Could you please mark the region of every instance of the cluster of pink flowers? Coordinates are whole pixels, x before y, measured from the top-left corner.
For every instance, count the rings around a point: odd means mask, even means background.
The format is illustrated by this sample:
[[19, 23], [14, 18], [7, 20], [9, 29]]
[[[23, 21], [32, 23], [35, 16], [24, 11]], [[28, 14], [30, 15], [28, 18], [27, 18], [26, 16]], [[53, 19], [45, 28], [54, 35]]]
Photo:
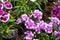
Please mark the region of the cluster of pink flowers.
[[9, 12], [3, 11], [3, 8], [10, 9], [12, 9], [12, 5], [8, 0], [4, 2], [3, 0], [0, 0], [1, 4], [0, 2], [0, 21], [5, 22], [7, 22], [9, 20], [9, 16], [10, 16]]
[[[51, 18], [51, 22], [57, 26], [60, 24], [60, 19], [59, 21], [60, 17], [60, 4], [56, 3], [54, 6], [55, 8], [51, 11], [52, 15], [53, 16], [55, 16]], [[59, 38], [60, 38], [60, 26], [58, 30], [59, 31], [54, 31], [54, 35]]]
[[[35, 30], [35, 33], [40, 34], [43, 29], [46, 33], [52, 33], [53, 31], [53, 25], [59, 25], [59, 19], [56, 17], [50, 17], [51, 22], [49, 23], [47, 23], [42, 20], [41, 21], [43, 14], [42, 12], [38, 10], [34, 10], [34, 11], [31, 17], [29, 16], [25, 14], [21, 15], [21, 18], [19, 18], [16, 20], [18, 24], [23, 22], [24, 20], [24, 23], [27, 29], [31, 30]], [[31, 39], [35, 36], [32, 35], [34, 35], [32, 31], [26, 31], [25, 34], [26, 34], [25, 39]], [[33, 17], [38, 19], [39, 20], [35, 21], [30, 18]]]

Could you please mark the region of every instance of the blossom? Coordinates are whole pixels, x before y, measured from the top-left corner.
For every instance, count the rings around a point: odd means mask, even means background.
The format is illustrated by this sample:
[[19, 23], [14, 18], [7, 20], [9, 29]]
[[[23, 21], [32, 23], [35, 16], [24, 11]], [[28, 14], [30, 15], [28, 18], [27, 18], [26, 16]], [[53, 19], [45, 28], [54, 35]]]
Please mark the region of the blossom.
[[55, 10], [52, 10], [51, 13], [53, 16], [57, 16], [57, 15], [59, 12]]
[[42, 17], [42, 12], [38, 10], [34, 10], [33, 14], [34, 18], [38, 18], [41, 19]]
[[39, 22], [39, 26], [41, 30], [42, 29], [43, 31], [45, 24], [45, 22], [43, 20]]
[[29, 1], [35, 2], [37, 0], [31, 0]]
[[6, 1], [3, 3], [5, 8], [8, 9], [12, 9], [12, 4], [10, 2]]
[[22, 20], [25, 21], [30, 18], [25, 14], [24, 14], [22, 15], [21, 16]]
[[3, 4], [0, 4], [0, 10], [3, 9]]
[[34, 21], [31, 19], [29, 19], [25, 21], [25, 25], [27, 29], [33, 29], [34, 28], [33, 24], [34, 26]]
[[34, 28], [37, 34], [40, 34], [41, 30], [45, 30], [44, 29], [45, 24], [43, 20], [41, 21], [36, 22], [36, 26], [35, 24]]
[[60, 4], [56, 3], [55, 5], [55, 9], [59, 12], [60, 12]]
[[2, 17], [3, 11], [4, 10], [0, 10], [0, 19]]
[[9, 13], [2, 10], [0, 10], [0, 20], [3, 22], [7, 22], [9, 20], [9, 16], [10, 14]]
[[51, 17], [51, 22], [55, 25], [59, 25], [59, 19], [56, 17]]
[[54, 35], [59, 38], [60, 38], [60, 31], [54, 31]]
[[21, 18], [18, 18], [16, 21], [18, 24], [22, 22]]
[[57, 18], [59, 18], [60, 20], [60, 14], [57, 14]]
[[34, 35], [32, 32], [33, 31], [27, 31], [23, 33], [27, 35], [23, 38], [28, 39], [32, 40], [32, 39]]
[[35, 29], [36, 33], [39, 34], [41, 33], [41, 29], [39, 27]]
[[45, 28], [44, 28], [46, 33], [51, 33], [53, 28], [52, 29], [52, 25], [50, 24], [45, 24]]

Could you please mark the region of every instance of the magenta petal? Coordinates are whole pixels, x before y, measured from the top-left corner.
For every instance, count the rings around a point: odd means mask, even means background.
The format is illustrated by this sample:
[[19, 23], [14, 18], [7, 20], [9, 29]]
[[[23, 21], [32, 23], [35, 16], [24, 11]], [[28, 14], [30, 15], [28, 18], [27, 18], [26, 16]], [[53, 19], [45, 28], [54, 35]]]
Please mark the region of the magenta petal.
[[27, 35], [26, 34], [25, 39], [30, 40], [32, 40], [33, 36], [31, 35]]
[[54, 35], [59, 38], [60, 38], [60, 31], [54, 31]]
[[57, 16], [60, 20], [60, 14], [57, 14]]
[[55, 9], [59, 12], [60, 12], [60, 4], [56, 3], [55, 5]]
[[18, 18], [16, 21], [18, 24], [22, 22], [21, 18]]
[[3, 13], [2, 9], [1, 11], [0, 9], [0, 17], [2, 17]]
[[25, 32], [23, 33], [25, 34], [29, 34], [31, 32], [27, 31]]
[[57, 15], [59, 12], [55, 10], [52, 10], [51, 12], [53, 16], [57, 16]]
[[4, 12], [3, 15], [5, 16], [9, 16], [9, 13], [8, 12]]
[[42, 29], [38, 28], [35, 30], [37, 34], [40, 34], [41, 30]]
[[0, 9], [3, 9], [3, 4], [0, 4]]

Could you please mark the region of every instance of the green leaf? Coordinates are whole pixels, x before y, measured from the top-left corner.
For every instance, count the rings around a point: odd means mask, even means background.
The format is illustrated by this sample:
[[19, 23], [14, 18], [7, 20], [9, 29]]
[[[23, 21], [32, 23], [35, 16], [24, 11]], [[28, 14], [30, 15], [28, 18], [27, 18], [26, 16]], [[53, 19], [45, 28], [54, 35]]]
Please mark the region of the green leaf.
[[57, 40], [59, 40], [59, 38], [54, 39]]
[[8, 23], [9, 22], [14, 22], [16, 20], [14, 19], [9, 19]]
[[36, 4], [41, 11], [42, 11], [40, 4], [36, 2]]
[[16, 6], [13, 8], [19, 8], [21, 6]]
[[55, 25], [53, 25], [54, 30], [56, 30], [57, 32], [58, 28], [56, 25]]

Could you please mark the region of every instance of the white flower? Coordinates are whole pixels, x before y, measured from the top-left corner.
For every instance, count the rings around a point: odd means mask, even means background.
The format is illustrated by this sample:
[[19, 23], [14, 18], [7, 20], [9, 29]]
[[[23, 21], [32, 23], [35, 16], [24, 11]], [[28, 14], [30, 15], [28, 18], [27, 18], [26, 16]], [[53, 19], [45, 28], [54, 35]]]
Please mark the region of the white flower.
[[29, 1], [35, 2], [37, 0], [31, 0]]

